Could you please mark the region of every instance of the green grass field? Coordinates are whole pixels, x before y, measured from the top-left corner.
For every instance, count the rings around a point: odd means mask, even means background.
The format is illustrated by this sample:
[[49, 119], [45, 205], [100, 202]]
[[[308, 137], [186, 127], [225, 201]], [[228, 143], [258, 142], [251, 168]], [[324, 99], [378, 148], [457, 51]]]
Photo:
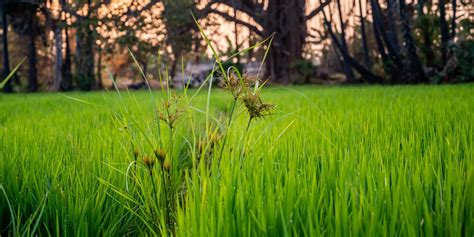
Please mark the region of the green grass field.
[[[360, 87], [314, 87], [264, 88], [263, 101], [276, 105], [272, 115], [251, 122], [247, 130], [248, 115], [243, 105], [238, 103], [233, 121], [227, 126], [233, 96], [221, 90], [213, 90], [209, 101], [207, 91], [202, 91], [191, 101], [181, 100], [179, 117], [172, 130], [161, 120], [159, 128], [149, 92], [123, 92], [69, 93], [75, 100], [56, 94], [36, 94], [0, 95], [0, 235], [110, 236], [129, 235], [228, 236], [418, 236], [474, 236], [474, 85], [455, 85], [449, 86]], [[161, 92], [153, 92], [159, 114], [165, 95]], [[161, 161], [155, 151], [166, 153], [165, 161]]]

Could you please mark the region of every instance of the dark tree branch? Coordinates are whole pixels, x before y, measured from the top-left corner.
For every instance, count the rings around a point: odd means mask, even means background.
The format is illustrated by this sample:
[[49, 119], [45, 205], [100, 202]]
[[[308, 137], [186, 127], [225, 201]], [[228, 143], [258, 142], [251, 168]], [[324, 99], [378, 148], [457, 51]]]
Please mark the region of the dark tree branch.
[[451, 30], [451, 38], [453, 41], [456, 35], [456, 17], [457, 9], [456, 11], [457, 5], [456, 0], [452, 0], [452, 13]]
[[347, 62], [351, 64], [352, 67], [357, 71], [370, 83], [383, 83], [383, 78], [380, 77], [374, 74], [358, 62], [352, 57], [349, 54], [343, 47], [342, 45], [335, 33], [333, 32], [332, 27], [326, 16], [326, 15], [323, 10], [324, 23], [329, 34], [332, 40], [339, 51]]
[[405, 49], [407, 58], [405, 61], [404, 69], [405, 73], [405, 82], [414, 83], [425, 82], [423, 83], [429, 82], [429, 79], [424, 73], [423, 67], [418, 57], [414, 38], [412, 37], [408, 14], [407, 13], [405, 0], [399, 0], [399, 11], [400, 17], [402, 24], [403, 36], [405, 43]]
[[320, 38], [321, 40], [325, 40], [328, 36], [327, 32], [325, 31], [320, 30], [313, 27], [312, 26], [311, 30], [316, 32], [318, 36], [312, 34], [308, 32], [309, 33], [307, 33], [310, 38]]
[[371, 63], [369, 55], [369, 47], [368, 47], [366, 31], [365, 26], [365, 17], [363, 16], [362, 5], [362, 1], [360, 0], [358, 0], [359, 6], [359, 14], [361, 30], [361, 38], [363, 47], [364, 63], [367, 68], [371, 68]]
[[[342, 16], [342, 12], [340, 0], [338, 0], [336, 1], [337, 5], [338, 13], [341, 31], [341, 46], [343, 47], [344, 51], [348, 52], [348, 48], [346, 40], [345, 27], [344, 21]], [[349, 82], [353, 82], [354, 80], [354, 75], [349, 63], [345, 57], [344, 58], [344, 64], [343, 66], [345, 75], [346, 75], [348, 83]]]
[[446, 15], [445, 0], [440, 0], [438, 8], [439, 8], [439, 23], [441, 34], [442, 57], [443, 63], [446, 64], [447, 60], [447, 51], [448, 43], [450, 39], [449, 29], [448, 24], [446, 19]]
[[310, 20], [311, 19], [317, 15], [322, 11], [323, 11], [326, 6], [329, 5], [330, 1], [331, 0], [328, 0], [322, 3], [322, 4], [312, 11], [306, 16], [306, 21]]
[[400, 52], [396, 50], [396, 46], [394, 46], [393, 42], [390, 40], [383, 24], [383, 20], [381, 12], [380, 6], [377, 0], [370, 0], [372, 7], [373, 14], [374, 27], [378, 27], [378, 31], [386, 45], [388, 53], [390, 58], [395, 64], [398, 68], [402, 68], [402, 61], [399, 54]]
[[210, 0], [206, 6], [206, 7], [201, 10], [201, 14], [200, 16], [204, 17], [208, 14], [215, 10], [213, 7], [216, 4], [223, 4], [229, 7], [234, 8], [239, 11], [244, 13], [251, 17], [256, 22], [261, 26], [264, 19], [262, 14], [264, 11], [262, 5], [256, 3], [251, 0]]
[[131, 16], [136, 16], [140, 15], [143, 11], [145, 11], [149, 10], [158, 3], [162, 1], [160, 0], [150, 0], [150, 2], [148, 3], [139, 10], [132, 11], [130, 7], [124, 15]]
[[[7, 77], [7, 76], [10, 72], [9, 59], [8, 38], [7, 33], [8, 35], [8, 29], [7, 14], [5, 5], [2, 5], [1, 9], [2, 25], [3, 35], [2, 33], [3, 49], [3, 70], [4, 75], [2, 75], [3, 78]], [[3, 92], [13, 92], [12, 86], [11, 84], [11, 80], [7, 81], [3, 88]]]
[[199, 17], [204, 17], [209, 14], [213, 13], [223, 17], [225, 19], [229, 21], [232, 21], [236, 23], [246, 27], [253, 32], [259, 35], [259, 36], [263, 36], [263, 32], [262, 31], [258, 29], [258, 27], [249, 23], [236, 18], [228, 14], [229, 13], [222, 12], [216, 9], [212, 8], [207, 8], [209, 9], [203, 9], [204, 11], [199, 14]]

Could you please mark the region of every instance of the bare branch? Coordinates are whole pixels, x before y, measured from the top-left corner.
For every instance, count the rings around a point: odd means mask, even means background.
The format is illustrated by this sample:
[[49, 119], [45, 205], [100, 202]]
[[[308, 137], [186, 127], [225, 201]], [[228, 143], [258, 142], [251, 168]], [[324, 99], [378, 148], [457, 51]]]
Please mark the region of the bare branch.
[[162, 1], [160, 0], [150, 0], [150, 2], [148, 3], [142, 8], [138, 10], [133, 11], [129, 8], [125, 14], [125, 15], [132, 16], [138, 16], [141, 12], [149, 10], [158, 3]]
[[210, 0], [206, 6], [206, 7], [201, 10], [203, 18], [204, 17], [211, 11], [212, 11], [216, 10], [211, 7], [215, 5], [216, 4], [223, 4], [229, 7], [234, 8], [239, 11], [244, 13], [251, 17], [256, 22], [260, 25], [262, 25], [262, 21], [264, 20], [262, 13], [265, 12], [260, 4], [256, 4], [252, 1], [248, 0]]
[[307, 33], [310, 38], [318, 38], [324, 40], [328, 37], [327, 31], [320, 30], [313, 27], [311, 27], [311, 30], [317, 33], [318, 36], [315, 35], [309, 32]]
[[251, 31], [261, 36], [263, 36], [263, 32], [262, 31], [258, 29], [258, 27], [247, 22], [241, 20], [229, 15], [228, 13], [222, 12], [218, 10], [213, 8], [210, 8], [205, 11], [209, 14], [212, 13], [213, 13], [218, 15], [229, 21], [231, 21], [246, 27]]
[[331, 0], [328, 0], [320, 4], [320, 6], [319, 6], [308, 14], [306, 17], [306, 21], [310, 20], [311, 19], [317, 15], [322, 11], [323, 11], [326, 6], [329, 5], [330, 1]]
[[353, 68], [361, 74], [368, 82], [373, 83], [383, 83], [383, 78], [380, 77], [371, 72], [371, 71], [362, 65], [350, 55], [348, 51], [344, 48], [336, 35], [332, 29], [332, 25], [331, 24], [328, 20], [325, 13], [323, 11], [324, 22], [327, 32], [331, 38], [336, 47], [342, 55], [344, 59], [348, 61]]

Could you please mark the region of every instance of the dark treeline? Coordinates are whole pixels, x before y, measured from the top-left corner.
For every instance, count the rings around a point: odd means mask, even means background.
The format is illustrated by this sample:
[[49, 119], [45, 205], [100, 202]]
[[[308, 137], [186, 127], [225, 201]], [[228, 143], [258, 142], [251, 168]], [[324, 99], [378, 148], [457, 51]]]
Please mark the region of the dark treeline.
[[[159, 68], [157, 56], [158, 51], [164, 52], [161, 61], [169, 67], [171, 78], [175, 75], [181, 60], [197, 60], [205, 55], [205, 45], [191, 16], [191, 12], [209, 29], [214, 29], [225, 21], [235, 26], [227, 40], [230, 47], [224, 54], [228, 55], [241, 49], [243, 44], [251, 45], [260, 40], [274, 36], [268, 56], [265, 62], [266, 75], [272, 83], [284, 84], [317, 82], [335, 74], [343, 75], [345, 83], [407, 84], [473, 82], [474, 74], [472, 69], [474, 54], [472, 7], [470, 1], [456, 0], [343, 0], [208, 0], [139, 1], [99, 0], [1, 0], [2, 43], [2, 74], [4, 78], [22, 57], [27, 57], [19, 72], [3, 87], [4, 92], [48, 90], [57, 91], [103, 89], [103, 72], [115, 78], [120, 72], [123, 59], [115, 55], [123, 54], [129, 49], [135, 56], [145, 74]], [[110, 70], [105, 70], [105, 62], [112, 64]], [[247, 52], [246, 56], [250, 59], [256, 52]], [[238, 36], [243, 29], [249, 34]]]
[[[332, 22], [323, 11], [324, 24], [333, 44], [342, 57], [344, 65], [348, 65], [344, 71], [348, 79], [352, 79], [353, 71], [357, 72], [367, 81], [373, 83], [388, 83], [395, 84], [418, 83], [464, 82], [473, 81], [473, 74], [471, 68], [473, 61], [473, 23], [469, 16], [472, 7], [466, 2], [453, 0], [450, 2], [441, 0], [437, 2], [425, 0], [414, 1], [409, 4], [404, 0], [386, 0], [383, 4], [377, 0], [358, 0], [353, 3], [358, 4], [360, 10], [358, 14], [360, 26], [357, 30], [360, 35], [362, 58], [354, 55], [348, 49], [346, 43], [344, 20], [339, 9], [340, 32], [335, 32]], [[362, 12], [362, 2], [367, 2], [367, 13]], [[382, 73], [374, 71], [374, 63], [378, 64]], [[446, 10], [448, 2], [451, 6], [451, 11], [448, 15]], [[460, 16], [458, 4], [464, 9]], [[373, 47], [369, 46], [368, 39], [373, 43]], [[341, 1], [337, 0], [338, 7]]]

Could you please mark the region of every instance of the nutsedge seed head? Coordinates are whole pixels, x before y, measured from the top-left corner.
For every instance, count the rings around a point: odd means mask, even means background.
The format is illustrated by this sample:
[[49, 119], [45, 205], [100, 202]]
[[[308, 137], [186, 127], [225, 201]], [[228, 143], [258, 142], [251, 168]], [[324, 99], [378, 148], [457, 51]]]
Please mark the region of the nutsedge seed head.
[[163, 169], [167, 171], [171, 170], [171, 165], [172, 165], [170, 160], [168, 159], [167, 158], [163, 164]]
[[155, 159], [149, 156], [144, 156], [143, 160], [145, 164], [149, 170], [152, 170], [155, 163]]
[[181, 98], [179, 96], [173, 95], [173, 96], [163, 102], [163, 108], [164, 108], [161, 113], [160, 111], [159, 118], [159, 119], [163, 121], [170, 127], [174, 127], [177, 121], [181, 115], [185, 110], [180, 106], [180, 102]]
[[166, 152], [162, 149], [158, 148], [154, 150], [154, 154], [157, 159], [162, 163], [165, 161], [166, 157]]
[[244, 104], [251, 118], [263, 118], [263, 117], [271, 114], [271, 111], [274, 107], [274, 105], [263, 103], [260, 97], [259, 77], [253, 77], [248, 75], [244, 75], [240, 78], [234, 73], [229, 75], [226, 79], [222, 81], [221, 86], [225, 89], [231, 92], [235, 100], [241, 100]]
[[231, 74], [227, 76], [229, 77], [222, 79], [220, 85], [223, 89], [230, 91], [234, 98], [236, 100], [242, 97], [242, 95], [248, 91], [251, 86], [258, 82], [258, 78], [247, 75], [244, 75], [240, 78], [234, 73]]
[[243, 100], [245, 106], [251, 118], [263, 118], [263, 117], [271, 114], [271, 110], [275, 107], [271, 104], [267, 104], [263, 103], [258, 93], [247, 93], [242, 100]]

